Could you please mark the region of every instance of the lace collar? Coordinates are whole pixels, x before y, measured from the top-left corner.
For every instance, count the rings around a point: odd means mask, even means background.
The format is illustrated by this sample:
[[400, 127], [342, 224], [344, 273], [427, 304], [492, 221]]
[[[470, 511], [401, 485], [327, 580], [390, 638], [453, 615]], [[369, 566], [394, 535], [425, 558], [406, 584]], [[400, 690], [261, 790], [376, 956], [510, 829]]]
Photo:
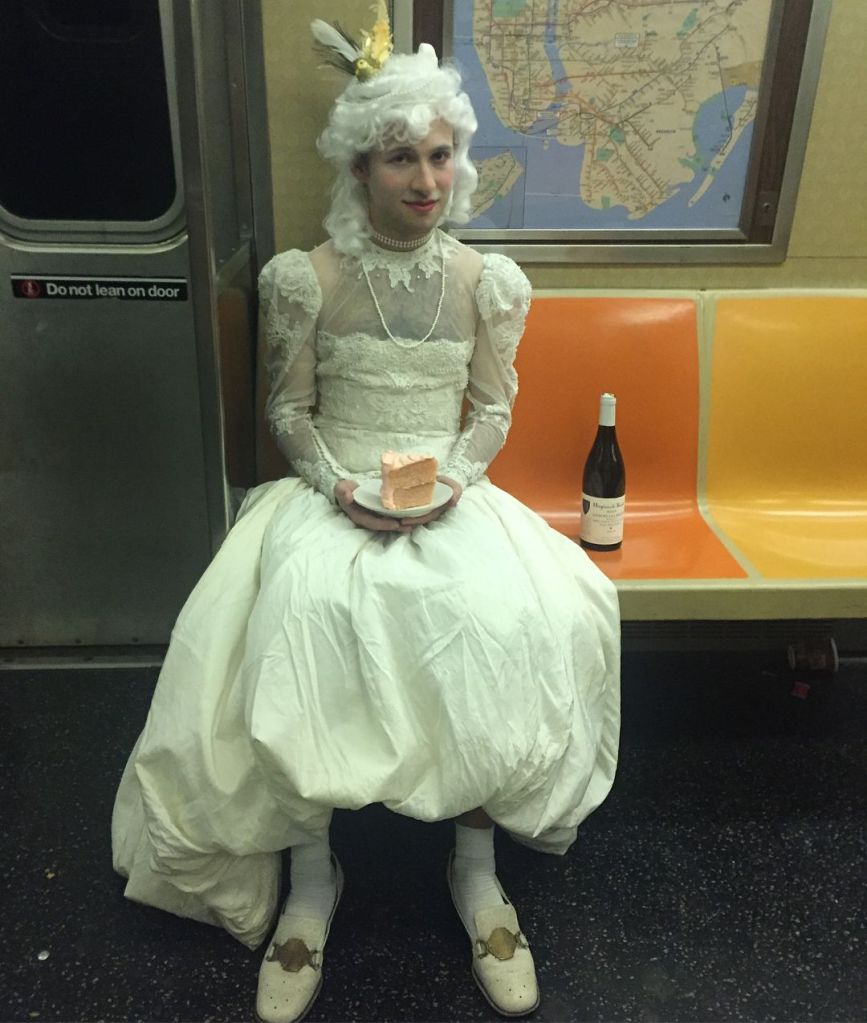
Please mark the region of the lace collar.
[[358, 279], [363, 277], [365, 268], [369, 274], [377, 270], [387, 273], [391, 289], [401, 285], [409, 292], [413, 292], [413, 280], [423, 276], [426, 281], [441, 271], [442, 259], [440, 253], [440, 241], [446, 263], [454, 254], [457, 244], [448, 235], [437, 229], [423, 245], [416, 249], [405, 251], [387, 249], [377, 245], [370, 240], [366, 241], [360, 257], [346, 257], [345, 262]]

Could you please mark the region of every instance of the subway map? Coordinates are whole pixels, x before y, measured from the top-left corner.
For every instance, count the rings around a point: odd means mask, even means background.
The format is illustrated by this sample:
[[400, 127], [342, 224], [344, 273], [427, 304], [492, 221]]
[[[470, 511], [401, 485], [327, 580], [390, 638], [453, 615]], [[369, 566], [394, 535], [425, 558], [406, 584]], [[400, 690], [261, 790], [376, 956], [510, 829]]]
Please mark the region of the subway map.
[[469, 229], [729, 229], [737, 227], [745, 185], [772, 0], [453, 0], [453, 50], [480, 120], [472, 154], [481, 176]]

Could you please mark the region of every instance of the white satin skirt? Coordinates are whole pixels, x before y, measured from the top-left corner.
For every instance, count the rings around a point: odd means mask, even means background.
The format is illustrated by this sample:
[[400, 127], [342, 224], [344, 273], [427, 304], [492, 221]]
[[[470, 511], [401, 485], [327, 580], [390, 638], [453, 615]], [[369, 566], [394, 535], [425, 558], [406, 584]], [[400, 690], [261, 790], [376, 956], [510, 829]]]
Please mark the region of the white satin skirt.
[[251, 490], [232, 529], [177, 619], [144, 730], [130, 757], [117, 794], [112, 827], [114, 868], [128, 878], [127, 897], [224, 928], [251, 948], [264, 941], [277, 906], [281, 849], [323, 836], [334, 807], [355, 809], [376, 802], [421, 821], [441, 820], [480, 806], [516, 839], [541, 850], [561, 854], [574, 842], [579, 823], [607, 796], [615, 776], [619, 732], [619, 613], [615, 588], [578, 546], [549, 528], [540, 517], [486, 480], [474, 484], [441, 520], [405, 535], [376, 534], [360, 529], [300, 479], [285, 479]]

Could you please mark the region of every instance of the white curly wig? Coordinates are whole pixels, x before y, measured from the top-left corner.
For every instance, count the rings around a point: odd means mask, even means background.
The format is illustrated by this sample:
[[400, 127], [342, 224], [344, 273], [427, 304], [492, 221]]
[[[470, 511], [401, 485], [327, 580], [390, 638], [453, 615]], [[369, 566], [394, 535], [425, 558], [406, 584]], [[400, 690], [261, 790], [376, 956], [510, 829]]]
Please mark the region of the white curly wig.
[[478, 183], [478, 174], [469, 157], [469, 146], [478, 124], [469, 97], [462, 89], [460, 75], [454, 67], [440, 65], [433, 47], [421, 43], [417, 54], [393, 54], [378, 75], [366, 81], [352, 80], [333, 105], [327, 126], [318, 140], [318, 151], [336, 167], [337, 175], [332, 191], [332, 203], [323, 224], [339, 252], [358, 255], [370, 233], [365, 188], [352, 172], [362, 155], [383, 147], [385, 139], [415, 144], [426, 137], [433, 122], [441, 118], [453, 128], [455, 137], [454, 163], [455, 173], [452, 193], [441, 220], [457, 224], [468, 222], [470, 212], [470, 198]]

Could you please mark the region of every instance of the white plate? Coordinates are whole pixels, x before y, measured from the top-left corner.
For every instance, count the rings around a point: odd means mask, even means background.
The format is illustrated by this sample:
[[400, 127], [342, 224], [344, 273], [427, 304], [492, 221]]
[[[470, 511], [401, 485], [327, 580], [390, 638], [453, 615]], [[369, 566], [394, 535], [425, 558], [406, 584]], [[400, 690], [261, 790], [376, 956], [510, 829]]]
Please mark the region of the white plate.
[[440, 507], [448, 502], [453, 494], [452, 488], [447, 484], [437, 481], [434, 486], [432, 503], [419, 507], [399, 509], [388, 509], [382, 505], [380, 497], [381, 480], [377, 478], [361, 482], [353, 495], [355, 502], [367, 509], [383, 516], [395, 518], [411, 518], [420, 517]]

